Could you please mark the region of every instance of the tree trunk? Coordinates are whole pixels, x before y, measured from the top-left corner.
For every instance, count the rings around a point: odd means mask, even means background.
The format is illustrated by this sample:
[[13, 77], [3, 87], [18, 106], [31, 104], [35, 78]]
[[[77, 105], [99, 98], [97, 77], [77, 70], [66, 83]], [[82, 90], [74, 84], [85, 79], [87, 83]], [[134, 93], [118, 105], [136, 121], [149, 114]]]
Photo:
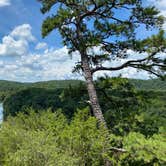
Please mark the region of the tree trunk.
[[93, 78], [90, 68], [86, 54], [85, 56], [81, 56], [82, 60], [82, 65], [84, 73], [85, 81], [86, 79], [87, 88], [90, 100], [90, 102], [94, 116], [98, 119], [100, 124], [104, 124], [106, 128], [106, 123], [103, 116], [100, 105], [98, 99], [96, 91], [93, 80]]

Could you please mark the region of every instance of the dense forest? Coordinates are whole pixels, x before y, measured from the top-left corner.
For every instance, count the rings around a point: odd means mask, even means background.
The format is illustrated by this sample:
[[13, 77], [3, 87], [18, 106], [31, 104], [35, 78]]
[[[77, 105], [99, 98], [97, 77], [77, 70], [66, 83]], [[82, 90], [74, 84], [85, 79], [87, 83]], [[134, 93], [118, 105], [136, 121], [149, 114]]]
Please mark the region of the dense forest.
[[13, 93], [22, 89], [30, 88], [34, 87], [39, 88], [46, 88], [50, 89], [63, 88], [68, 87], [70, 85], [76, 86], [77, 85], [81, 82], [83, 81], [75, 80], [64, 80], [48, 81], [44, 82], [28, 83], [23, 83], [10, 81], [0, 80], [0, 101], [3, 101], [6, 96], [11, 94], [12, 93]]
[[[3, 101], [4, 99], [7, 95], [22, 89], [31, 88], [41, 88], [54, 89], [65, 88], [71, 85], [72, 86], [76, 86], [80, 84], [85, 82], [78, 80], [57, 80], [41, 82], [31, 83], [23, 83], [10, 81], [0, 80], [0, 101]], [[133, 79], [129, 79], [129, 81], [136, 89], [141, 90], [150, 90], [161, 91], [165, 91], [166, 89], [166, 82], [161, 80], [162, 79], [153, 79], [145, 80]]]
[[[19, 158], [19, 154], [22, 153], [28, 158], [24, 160], [24, 165], [50, 165], [51, 161], [58, 164], [62, 162], [68, 165], [83, 165], [83, 163], [89, 163], [86, 165], [102, 165], [108, 157], [114, 164], [118, 163], [121, 165], [155, 165], [153, 164], [165, 166], [166, 161], [165, 154], [166, 152], [165, 141], [165, 135], [166, 127], [165, 123], [166, 117], [166, 98], [165, 91], [166, 89], [165, 82], [160, 80], [133, 80], [122, 78], [114, 78], [102, 77], [95, 81], [101, 107], [109, 129], [109, 135], [105, 128], [98, 128], [96, 119], [92, 115], [91, 108], [88, 102], [88, 97], [85, 85], [83, 81], [55, 81], [40, 83], [13, 83], [9, 82], [9, 86], [4, 87], [2, 92], [6, 91], [8, 95], [4, 99], [4, 120], [0, 136], [1, 145], [0, 164], [13, 164], [18, 165], [22, 163], [24, 159], [16, 160], [15, 156]], [[28, 140], [33, 140], [31, 143], [34, 148], [28, 151], [30, 144]], [[128, 152], [119, 152], [115, 149], [110, 147], [115, 147]], [[51, 147], [57, 148], [59, 152], [51, 150]], [[103, 149], [105, 144], [105, 152], [101, 156]], [[8, 135], [12, 135], [7, 139], [3, 139]], [[55, 139], [59, 139], [57, 143], [53, 143]], [[19, 147], [13, 150], [12, 146]], [[25, 141], [23, 135], [27, 135]], [[47, 140], [43, 145], [41, 142]], [[49, 137], [45, 136], [49, 132]], [[23, 132], [20, 136], [19, 131]], [[6, 162], [5, 158], [10, 159]], [[15, 139], [20, 141], [14, 142]], [[11, 132], [15, 132], [14, 136]], [[40, 140], [37, 144], [36, 140]], [[46, 151], [50, 148], [50, 152]], [[62, 156], [58, 159], [59, 155]], [[32, 160], [30, 163], [30, 157]], [[10, 152], [10, 157], [8, 155]], [[39, 146], [40, 150], [38, 151]]]

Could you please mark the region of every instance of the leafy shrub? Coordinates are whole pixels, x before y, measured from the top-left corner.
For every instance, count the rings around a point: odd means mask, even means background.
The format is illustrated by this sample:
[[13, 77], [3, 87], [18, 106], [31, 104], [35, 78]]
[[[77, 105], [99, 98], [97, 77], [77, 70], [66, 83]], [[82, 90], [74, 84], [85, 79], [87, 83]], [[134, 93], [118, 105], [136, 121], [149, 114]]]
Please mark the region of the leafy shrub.
[[[166, 155], [166, 137], [164, 134], [165, 129], [161, 127], [159, 133], [147, 138], [139, 132], [131, 132], [127, 135], [123, 136], [117, 136], [112, 134], [101, 126], [99, 127], [96, 119], [90, 116], [87, 109], [78, 111], [70, 122], [67, 119], [59, 110], [54, 113], [48, 110], [37, 113], [33, 110], [27, 110], [31, 113], [29, 115], [20, 113], [15, 117], [9, 117], [2, 125], [0, 129], [0, 165], [11, 166], [62, 166], [85, 166], [83, 165], [92, 166], [100, 166], [105, 165], [106, 161], [108, 161], [114, 166], [118, 165], [127, 166], [164, 166], [166, 163], [165, 153]], [[127, 152], [123, 153], [111, 147], [124, 148]]]
[[165, 166], [166, 164], [166, 135], [165, 135], [162, 133], [153, 135], [151, 138], [146, 139], [143, 135], [139, 133], [131, 132], [128, 136], [124, 137], [124, 142], [123, 140], [124, 148], [128, 149], [128, 153], [124, 153], [126, 154], [122, 156], [122, 161], [121, 165], [127, 166], [132, 165], [130, 166], [134, 165], [145, 166], [145, 165], [150, 166]]
[[67, 165], [71, 166], [86, 165], [103, 165], [105, 157], [108, 151], [107, 152], [108, 143], [106, 135], [108, 133], [102, 128], [98, 128], [96, 118], [88, 116], [87, 110], [84, 110], [75, 115], [70, 125], [64, 115], [59, 112], [53, 113], [49, 111], [45, 112], [45, 111], [38, 113], [38, 114], [33, 111], [30, 111], [30, 116], [26, 115], [20, 114], [16, 117], [10, 117], [7, 121], [3, 123], [0, 133], [0, 165], [25, 166], [39, 166], [54, 165], [61, 166]]

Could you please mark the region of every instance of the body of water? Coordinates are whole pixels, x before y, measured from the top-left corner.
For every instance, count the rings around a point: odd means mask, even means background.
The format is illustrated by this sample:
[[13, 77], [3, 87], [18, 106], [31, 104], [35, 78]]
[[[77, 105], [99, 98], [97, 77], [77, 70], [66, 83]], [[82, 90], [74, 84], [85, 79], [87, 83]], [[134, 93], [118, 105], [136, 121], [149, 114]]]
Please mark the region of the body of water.
[[0, 122], [2, 122], [3, 118], [3, 105], [4, 104], [0, 103]]

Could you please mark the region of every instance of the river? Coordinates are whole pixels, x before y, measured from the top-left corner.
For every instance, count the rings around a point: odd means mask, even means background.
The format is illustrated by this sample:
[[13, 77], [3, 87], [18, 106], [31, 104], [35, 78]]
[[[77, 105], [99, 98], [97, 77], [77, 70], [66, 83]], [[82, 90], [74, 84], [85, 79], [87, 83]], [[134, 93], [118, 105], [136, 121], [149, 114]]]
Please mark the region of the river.
[[0, 122], [2, 122], [3, 116], [3, 105], [4, 104], [0, 103]]

